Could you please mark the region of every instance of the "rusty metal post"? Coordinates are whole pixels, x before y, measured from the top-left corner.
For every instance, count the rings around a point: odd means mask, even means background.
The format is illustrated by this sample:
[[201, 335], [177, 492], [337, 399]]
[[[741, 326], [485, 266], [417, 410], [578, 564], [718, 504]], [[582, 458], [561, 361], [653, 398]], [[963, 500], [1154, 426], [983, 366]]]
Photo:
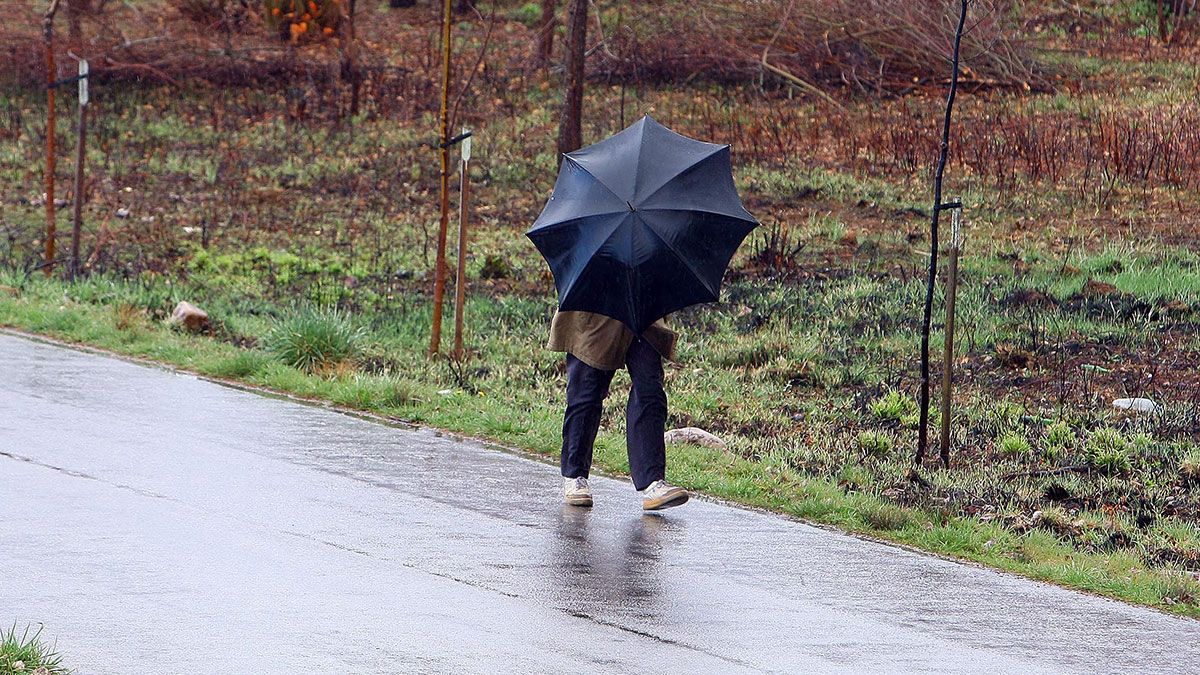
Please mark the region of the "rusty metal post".
[[449, 176], [450, 170], [449, 149], [449, 103], [451, 43], [452, 0], [444, 0], [442, 30], [443, 61], [440, 118], [440, 216], [436, 256], [431, 338], [428, 353], [429, 357], [438, 354], [440, 350], [441, 327], [445, 285], [446, 269], [445, 254], [449, 215]]
[[45, 47], [47, 98], [46, 150], [45, 191], [46, 232], [43, 267], [44, 273], [48, 278], [51, 274], [56, 252], [55, 174], [56, 170], [56, 98], [55, 85], [57, 70], [54, 51], [53, 32], [53, 20], [59, 6], [59, 0], [51, 0], [43, 20], [43, 35]]
[[[455, 360], [461, 361], [463, 354], [463, 329], [465, 305], [466, 277], [466, 260], [468, 229], [469, 201], [469, 161], [471, 153], [471, 137], [467, 136], [461, 143], [460, 182], [460, 216], [458, 240], [455, 310], [455, 330], [453, 356]], [[463, 136], [469, 131], [463, 128]]]
[[961, 229], [961, 205], [953, 211], [951, 244], [948, 253], [946, 307], [941, 402], [940, 439], [940, 457], [944, 467], [949, 468], [950, 446], [950, 429], [952, 405], [952, 389], [954, 362], [955, 307], [958, 281], [958, 266], [963, 240]]
[[73, 282], [80, 270], [80, 244], [82, 225], [82, 209], [85, 193], [84, 179], [85, 175], [84, 167], [86, 156], [86, 128], [89, 99], [88, 85], [89, 65], [86, 59], [79, 59], [79, 102], [76, 156], [74, 183], [73, 216], [71, 254], [67, 276]]

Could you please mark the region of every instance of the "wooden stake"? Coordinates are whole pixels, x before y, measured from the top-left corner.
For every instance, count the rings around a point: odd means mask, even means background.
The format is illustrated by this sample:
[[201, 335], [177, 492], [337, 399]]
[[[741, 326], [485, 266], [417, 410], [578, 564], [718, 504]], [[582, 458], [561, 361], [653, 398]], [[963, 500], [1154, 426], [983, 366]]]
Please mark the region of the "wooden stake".
[[89, 67], [87, 61], [81, 59], [79, 63], [79, 102], [76, 156], [74, 186], [73, 219], [70, 261], [67, 276], [73, 282], [80, 270], [80, 242], [82, 226], [82, 208], [85, 194], [84, 179], [84, 168], [86, 156], [86, 132], [87, 112], [89, 103], [88, 84]]
[[952, 387], [954, 364], [953, 358], [954, 352], [955, 311], [958, 278], [958, 264], [962, 245], [961, 222], [961, 206], [953, 211], [951, 244], [948, 253], [948, 268], [943, 366], [940, 431], [940, 457], [944, 467], [949, 468], [950, 446], [950, 427], [952, 407]]
[[56, 170], [56, 94], [54, 86], [57, 70], [55, 59], [53, 39], [53, 20], [59, 6], [59, 0], [51, 0], [43, 21], [43, 34], [45, 46], [47, 97], [46, 150], [45, 189], [46, 232], [43, 271], [48, 278], [51, 274], [56, 252], [55, 174]]
[[[471, 151], [471, 137], [462, 140], [460, 172], [460, 216], [458, 240], [455, 310], [455, 331], [453, 356], [456, 361], [461, 361], [463, 357], [463, 329], [465, 305], [466, 277], [467, 228], [469, 208], [469, 162]], [[467, 129], [463, 128], [463, 134], [467, 133]]]
[[444, 0], [442, 34], [443, 59], [441, 104], [440, 113], [440, 159], [441, 163], [440, 186], [440, 218], [437, 244], [431, 337], [428, 356], [439, 354], [446, 273], [445, 256], [449, 214], [449, 175], [450, 169], [449, 150], [449, 102], [451, 43], [450, 39], [452, 16], [452, 0]]
[[922, 463], [928, 442], [928, 424], [930, 393], [929, 367], [930, 363], [929, 344], [934, 289], [936, 282], [939, 240], [938, 229], [940, 212], [948, 207], [942, 200], [942, 186], [945, 167], [947, 163], [952, 112], [958, 84], [960, 44], [967, 13], [968, 0], [960, 0], [960, 14], [953, 45], [952, 74], [945, 112], [939, 158], [934, 181], [934, 196], [931, 220], [930, 238], [931, 243], [921, 338], [920, 389], [918, 437], [918, 446], [913, 460], [918, 466]]

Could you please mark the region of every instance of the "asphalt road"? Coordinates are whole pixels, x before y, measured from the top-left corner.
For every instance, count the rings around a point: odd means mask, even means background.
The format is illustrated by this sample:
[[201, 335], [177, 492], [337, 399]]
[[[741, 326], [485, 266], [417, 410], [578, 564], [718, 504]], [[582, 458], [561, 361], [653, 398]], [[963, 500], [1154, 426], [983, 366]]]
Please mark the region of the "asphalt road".
[[596, 479], [597, 507], [589, 511], [560, 506], [556, 466], [425, 431], [396, 428], [331, 411], [229, 388], [200, 379], [0, 333], [0, 626], [38, 622], [80, 673], [437, 673], [621, 672], [625, 673], [850, 672], [1200, 672], [1200, 623], [814, 528], [791, 520], [700, 500], [659, 515], [644, 515], [627, 480]]

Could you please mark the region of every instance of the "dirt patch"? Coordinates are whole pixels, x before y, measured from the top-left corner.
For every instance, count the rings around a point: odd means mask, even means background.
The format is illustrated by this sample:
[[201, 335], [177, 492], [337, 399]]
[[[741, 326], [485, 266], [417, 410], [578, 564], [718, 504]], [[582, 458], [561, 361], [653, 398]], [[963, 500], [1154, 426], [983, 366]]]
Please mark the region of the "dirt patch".
[[1145, 348], [1135, 348], [1093, 340], [1077, 339], [1043, 345], [1033, 350], [1007, 343], [997, 344], [994, 355], [971, 355], [962, 367], [964, 379], [995, 395], [1018, 393], [1028, 401], [1053, 405], [1064, 404], [1105, 409], [1111, 400], [1124, 397], [1146, 397], [1161, 402], [1189, 402], [1200, 389], [1200, 352], [1193, 347], [1193, 328], [1177, 325], [1163, 331]]
[[1006, 296], [1000, 300], [1000, 305], [1006, 308], [1023, 307], [1046, 308], [1056, 307], [1058, 303], [1053, 298], [1041, 291], [1034, 289], [1020, 288], [1012, 291]]

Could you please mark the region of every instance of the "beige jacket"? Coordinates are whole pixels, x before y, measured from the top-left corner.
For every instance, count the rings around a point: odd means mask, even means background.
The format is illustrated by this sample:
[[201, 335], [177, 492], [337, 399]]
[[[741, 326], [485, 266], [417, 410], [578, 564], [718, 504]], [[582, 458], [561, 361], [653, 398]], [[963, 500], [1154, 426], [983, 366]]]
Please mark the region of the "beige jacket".
[[[625, 366], [626, 353], [634, 338], [633, 332], [618, 320], [599, 314], [577, 311], [556, 312], [552, 320], [548, 348], [554, 351], [567, 352], [592, 367], [603, 370], [618, 370]], [[678, 335], [667, 326], [663, 320], [659, 320], [646, 329], [642, 336], [662, 357], [673, 362]]]

